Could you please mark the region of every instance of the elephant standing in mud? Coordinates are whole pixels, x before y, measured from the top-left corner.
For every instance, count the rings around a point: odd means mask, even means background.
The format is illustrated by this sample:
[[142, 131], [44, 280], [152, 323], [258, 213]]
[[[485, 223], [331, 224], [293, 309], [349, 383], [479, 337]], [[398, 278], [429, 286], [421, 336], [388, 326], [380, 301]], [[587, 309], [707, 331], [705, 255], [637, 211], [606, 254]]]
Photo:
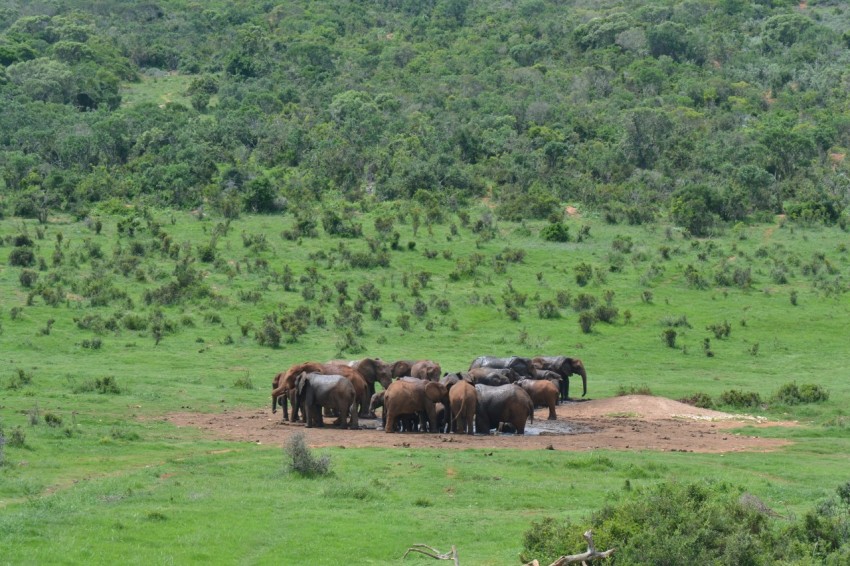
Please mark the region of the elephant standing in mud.
[[347, 378], [341, 375], [328, 375], [302, 372], [295, 378], [295, 402], [293, 408], [293, 415], [303, 406], [306, 427], [324, 426], [322, 415], [322, 408], [326, 408], [336, 411], [339, 416], [338, 423], [341, 428], [359, 429], [357, 409], [357, 396], [353, 385]]
[[475, 386], [465, 380], [458, 380], [449, 390], [450, 414], [450, 432], [458, 432], [465, 433], [470, 435], [474, 434], [474, 424], [477, 405], [477, 395]]
[[[359, 408], [358, 415], [365, 418], [369, 416], [368, 409], [370, 399], [366, 381], [357, 370], [346, 365], [326, 364], [315, 362], [307, 362], [291, 366], [286, 372], [278, 373], [273, 380], [272, 403], [272, 412], [276, 413], [278, 402], [283, 408], [283, 419], [287, 420], [288, 416], [287, 406], [288, 394], [295, 386], [295, 379], [303, 372], [330, 375], [341, 375], [350, 381], [355, 389]], [[293, 412], [289, 422], [297, 422], [297, 413], [293, 406]]]
[[478, 368], [507, 369], [512, 370], [522, 377], [528, 377], [532, 376], [533, 364], [531, 359], [517, 356], [512, 356], [507, 358], [501, 357], [481, 356], [472, 361], [470, 369]]
[[[416, 414], [405, 414], [397, 416], [396, 432], [416, 432], [419, 428], [419, 424], [420, 416]], [[370, 414], [374, 414], [377, 409], [383, 407], [386, 390], [384, 390], [374, 394], [371, 399], [369, 408]], [[386, 410], [382, 410], [382, 429], [386, 429], [386, 419], [387, 415]]]
[[529, 395], [534, 405], [539, 406], [548, 407], [549, 411], [548, 420], [557, 420], [556, 407], [559, 397], [559, 390], [557, 386], [548, 379], [534, 380], [528, 379], [524, 379], [517, 382], [516, 384], [524, 389]]
[[546, 370], [555, 372], [561, 377], [560, 392], [562, 401], [567, 401], [569, 398], [569, 376], [576, 373], [582, 377], [583, 390], [582, 397], [586, 396], [587, 390], [587, 374], [583, 363], [580, 359], [562, 356], [539, 356], [532, 359], [534, 367], [540, 370]]
[[475, 386], [477, 396], [476, 429], [478, 433], [488, 434], [491, 428], [498, 428], [501, 423], [507, 423], [513, 427], [518, 434], [524, 434], [526, 421], [530, 418], [533, 424], [533, 403], [528, 393], [519, 386], [515, 384], [499, 386], [489, 386], [480, 384]]
[[448, 393], [447, 387], [440, 382], [426, 381], [414, 378], [401, 378], [391, 384], [384, 396], [384, 411], [386, 415], [386, 422], [385, 431], [389, 433], [396, 431], [396, 424], [401, 415], [413, 413], [426, 416], [431, 432], [437, 432], [437, 423], [436, 404], [442, 402], [445, 406], [449, 406]]

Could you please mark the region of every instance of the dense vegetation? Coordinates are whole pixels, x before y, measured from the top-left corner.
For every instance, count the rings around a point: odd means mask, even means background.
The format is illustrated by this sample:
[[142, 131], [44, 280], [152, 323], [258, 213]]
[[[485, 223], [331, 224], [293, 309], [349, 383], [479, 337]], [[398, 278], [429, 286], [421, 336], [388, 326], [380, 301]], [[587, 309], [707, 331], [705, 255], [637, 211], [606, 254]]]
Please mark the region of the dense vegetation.
[[[835, 222], [848, 202], [846, 149], [850, 144], [847, 83], [849, 8], [842, 2], [770, 0], [569, 1], [402, 1], [188, 2], [180, 0], [141, 3], [68, 1], [62, 2], [0, 2], [0, 155], [7, 212], [35, 217], [60, 208], [84, 217], [94, 203], [114, 197], [182, 207], [211, 206], [232, 215], [242, 209], [270, 212], [314, 201], [331, 191], [351, 199], [373, 194], [379, 200], [415, 197], [452, 206], [469, 198], [491, 195], [504, 219], [544, 215], [562, 200], [607, 208], [621, 218], [640, 223], [663, 211], [696, 234], [706, 233], [720, 221], [735, 221], [763, 211]], [[153, 82], [165, 85], [159, 97], [135, 97], [138, 85]]]
[[[388, 563], [412, 543], [457, 544], [465, 563], [502, 564], [515, 559], [532, 520], [540, 547], [527, 538], [529, 558], [584, 548], [577, 533], [593, 525], [599, 546], [618, 545], [627, 564], [648, 534], [630, 525], [682, 525], [676, 557], [730, 562], [847, 560], [848, 350], [847, 149], [850, 145], [848, 89], [850, 6], [825, 0], [547, 1], [389, 0], [369, 2], [0, 1], [0, 385], [0, 534], [10, 561], [97, 563], [108, 558], [155, 562], [270, 562], [295, 556], [335, 565], [363, 552], [363, 563]], [[588, 454], [560, 452], [332, 449], [330, 474], [282, 475], [280, 447], [222, 443], [164, 422], [166, 412], [267, 408], [270, 377], [294, 362], [335, 357], [434, 358], [448, 370], [463, 369], [477, 354], [578, 355], [589, 370], [589, 397], [648, 391], [694, 404], [802, 421], [795, 429], [745, 428], [744, 434], [789, 437], [795, 444], [774, 453], [716, 455], [597, 451]], [[393, 525], [373, 536], [364, 537], [364, 525]], [[186, 540], [165, 550], [157, 540]]]

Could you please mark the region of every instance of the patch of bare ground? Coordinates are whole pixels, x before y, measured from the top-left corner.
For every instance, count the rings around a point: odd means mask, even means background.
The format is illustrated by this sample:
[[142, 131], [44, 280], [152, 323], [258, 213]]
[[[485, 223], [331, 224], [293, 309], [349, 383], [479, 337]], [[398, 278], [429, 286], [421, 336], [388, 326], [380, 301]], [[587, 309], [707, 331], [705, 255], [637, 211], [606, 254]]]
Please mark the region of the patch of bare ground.
[[604, 449], [621, 450], [645, 450], [719, 453], [749, 451], [754, 452], [772, 451], [789, 444], [789, 440], [755, 437], [732, 433], [730, 429], [746, 425], [769, 426], [795, 426], [787, 422], [769, 422], [764, 418], [745, 415], [736, 415], [698, 408], [662, 397], [632, 395], [602, 399], [571, 402], [557, 406], [557, 421], [546, 420], [548, 409], [536, 409], [533, 425], [529, 423], [526, 435], [496, 434], [471, 436], [458, 434], [386, 433], [379, 429], [380, 420], [360, 419], [361, 430], [347, 430], [331, 427], [306, 429], [303, 424], [282, 422], [280, 412], [272, 414], [268, 408], [210, 413], [181, 412], [168, 415], [167, 419], [175, 425], [197, 427], [213, 438], [282, 446], [290, 435], [299, 431], [305, 432], [309, 446], [378, 447], [480, 448], [546, 449], [580, 451]]

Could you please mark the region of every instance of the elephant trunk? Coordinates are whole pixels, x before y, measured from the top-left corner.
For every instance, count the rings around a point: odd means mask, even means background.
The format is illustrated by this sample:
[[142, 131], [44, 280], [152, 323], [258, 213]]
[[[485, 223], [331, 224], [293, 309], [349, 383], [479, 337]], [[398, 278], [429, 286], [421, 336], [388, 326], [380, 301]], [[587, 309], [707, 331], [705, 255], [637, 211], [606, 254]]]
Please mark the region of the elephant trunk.
[[587, 375], [585, 370], [581, 370], [580, 374], [582, 378], [583, 388], [583, 392], [582, 397], [586, 396], [587, 390]]

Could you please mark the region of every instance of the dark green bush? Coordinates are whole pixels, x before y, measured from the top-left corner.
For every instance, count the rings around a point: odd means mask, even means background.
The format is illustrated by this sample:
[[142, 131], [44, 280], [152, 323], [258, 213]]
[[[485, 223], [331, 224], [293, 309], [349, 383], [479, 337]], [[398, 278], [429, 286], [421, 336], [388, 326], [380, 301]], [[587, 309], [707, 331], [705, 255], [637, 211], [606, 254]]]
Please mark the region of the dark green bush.
[[540, 231], [540, 236], [544, 241], [559, 242], [570, 242], [569, 227], [563, 223], [559, 221], [557, 222], [551, 223], [543, 227]]
[[687, 397], [683, 398], [679, 400], [680, 402], [700, 408], [711, 409], [715, 408], [711, 397], [705, 393], [699, 392]]
[[825, 389], [818, 385], [814, 384], [804, 384], [798, 387], [796, 382], [790, 382], [781, 386], [778, 391], [771, 396], [770, 403], [786, 405], [793, 405], [809, 403], [816, 403], [828, 400], [829, 394]]
[[720, 404], [738, 408], [754, 408], [760, 406], [762, 402], [760, 396], [757, 392], [745, 392], [738, 390], [729, 390], [720, 394]]
[[550, 300], [542, 301], [537, 305], [539, 318], [544, 319], [555, 319], [560, 317], [560, 313], [557, 306], [554, 302]]
[[32, 248], [28, 246], [22, 247], [15, 247], [10, 254], [8, 262], [10, 266], [30, 267], [36, 264], [36, 257]]

